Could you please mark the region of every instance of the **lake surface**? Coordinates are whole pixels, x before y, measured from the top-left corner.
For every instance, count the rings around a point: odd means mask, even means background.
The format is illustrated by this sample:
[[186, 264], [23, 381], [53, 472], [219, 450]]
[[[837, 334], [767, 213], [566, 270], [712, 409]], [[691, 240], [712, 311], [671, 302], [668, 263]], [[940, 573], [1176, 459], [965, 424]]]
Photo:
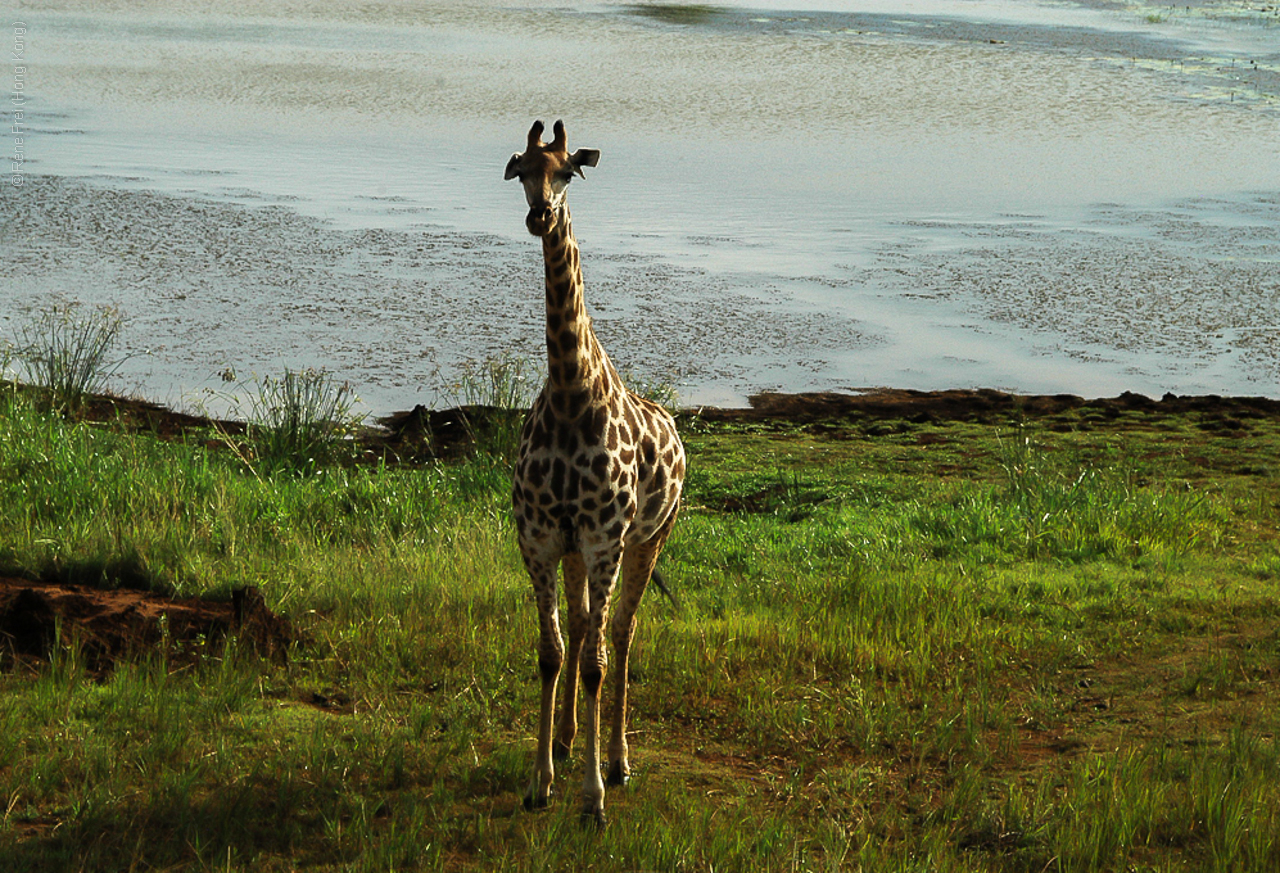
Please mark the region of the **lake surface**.
[[217, 404], [231, 372], [239, 380], [314, 365], [350, 381], [374, 413], [451, 400], [448, 387], [466, 360], [543, 353], [540, 245], [523, 230], [524, 197], [501, 173], [534, 119], [565, 119], [571, 147], [599, 147], [602, 161], [570, 193], [592, 314], [604, 345], [624, 372], [676, 382], [685, 403], [740, 404], [755, 390], [990, 387], [1030, 393], [1280, 394], [1280, 8], [1209, 2], [1171, 7], [1019, 0], [763, 0], [717, 8], [614, 4], [293, 0], [263, 11], [243, 2], [162, 0], [135, 12], [126, 4], [25, 2], [4, 40], [22, 44], [21, 104], [6, 105], [5, 152], [22, 154], [20, 187], [5, 178], [0, 197], [0, 335], [55, 298], [119, 306], [129, 318], [117, 387], [177, 406]]

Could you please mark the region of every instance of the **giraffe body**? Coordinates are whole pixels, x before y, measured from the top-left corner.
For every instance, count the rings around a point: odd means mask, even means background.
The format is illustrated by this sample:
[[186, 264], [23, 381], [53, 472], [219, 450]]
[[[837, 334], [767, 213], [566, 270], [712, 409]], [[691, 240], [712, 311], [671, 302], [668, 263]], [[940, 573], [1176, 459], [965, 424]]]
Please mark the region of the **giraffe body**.
[[[586, 768], [582, 796], [584, 818], [603, 825], [603, 785], [599, 752], [600, 694], [609, 659], [603, 638], [608, 625], [614, 648], [614, 704], [608, 759], [610, 784], [624, 784], [630, 772], [625, 738], [628, 658], [636, 611], [678, 511], [686, 460], [673, 418], [662, 407], [628, 391], [593, 332], [585, 307], [579, 253], [564, 193], [570, 179], [598, 161], [598, 152], [587, 149], [568, 154], [562, 122], [556, 122], [553, 142], [544, 145], [540, 121], [530, 131], [527, 151], [512, 156], [505, 178], [520, 178], [530, 207], [525, 226], [542, 239], [546, 279], [548, 380], [526, 418], [514, 472], [513, 505], [520, 549], [533, 584], [540, 623], [538, 659], [542, 685], [538, 748], [527, 806], [540, 807], [548, 803], [554, 777], [554, 759], [567, 757], [577, 732], [577, 702], [579, 679], [584, 693]], [[558, 577], [563, 571], [569, 634], [564, 696], [558, 723], [554, 723], [556, 689], [566, 655], [559, 625]], [[622, 584], [610, 625], [611, 596], [620, 575]]]

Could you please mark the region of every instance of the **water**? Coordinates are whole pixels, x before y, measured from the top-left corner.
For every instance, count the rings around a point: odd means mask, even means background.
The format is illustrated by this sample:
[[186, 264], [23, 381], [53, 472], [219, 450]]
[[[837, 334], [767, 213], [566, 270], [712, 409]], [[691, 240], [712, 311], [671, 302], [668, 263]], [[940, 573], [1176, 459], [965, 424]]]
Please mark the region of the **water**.
[[595, 325], [615, 361], [631, 373], [675, 379], [686, 402], [739, 403], [757, 389], [993, 387], [1025, 392], [1280, 393], [1280, 14], [1223, 2], [1176, 8], [987, 0], [914, 0], [906, 3], [757, 0], [718, 11], [687, 7], [436, 2], [353, 5], [324, 0], [257, 14], [234, 2], [161, 2], [138, 14], [76, 1], [26, 13], [25, 185], [2, 187], [0, 249], [7, 267], [0, 319], [11, 328], [52, 296], [120, 305], [130, 317], [122, 387], [181, 407], [223, 390], [222, 374], [276, 374], [285, 366], [322, 366], [351, 381], [376, 413], [437, 401], [462, 360], [504, 353], [541, 354], [540, 249], [523, 230], [523, 197], [500, 173], [534, 118], [565, 118], [571, 145], [601, 148], [601, 164], [570, 193]]

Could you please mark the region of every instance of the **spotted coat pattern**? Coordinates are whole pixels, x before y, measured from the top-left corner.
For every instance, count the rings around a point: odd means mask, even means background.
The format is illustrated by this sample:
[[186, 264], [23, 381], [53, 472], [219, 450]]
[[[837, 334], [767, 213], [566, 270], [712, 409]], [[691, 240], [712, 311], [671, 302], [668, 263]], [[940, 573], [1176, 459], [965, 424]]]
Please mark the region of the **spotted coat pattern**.
[[[520, 178], [531, 208], [525, 224], [542, 241], [545, 267], [548, 379], [525, 421], [514, 473], [513, 506], [521, 553], [532, 580], [540, 621], [538, 659], [542, 683], [538, 752], [527, 805], [535, 808], [548, 803], [554, 777], [553, 759], [567, 757], [577, 731], [576, 707], [579, 678], [583, 687], [587, 758], [582, 800], [582, 817], [603, 825], [603, 785], [599, 755], [599, 692], [609, 663], [603, 635], [608, 625], [614, 648], [612, 733], [608, 750], [609, 784], [623, 784], [629, 773], [625, 734], [628, 656], [638, 606], [677, 513], [685, 470], [685, 455], [672, 417], [664, 408], [628, 391], [595, 335], [585, 306], [579, 253], [564, 192], [571, 177], [597, 162], [598, 151], [566, 152], [563, 124], [556, 122], [554, 142], [543, 144], [541, 122], [530, 131], [528, 149], [508, 163], [507, 178]], [[552, 739], [556, 687], [566, 655], [559, 627], [558, 569], [563, 572], [570, 634], [563, 703]], [[620, 574], [622, 581], [610, 625], [611, 597]]]

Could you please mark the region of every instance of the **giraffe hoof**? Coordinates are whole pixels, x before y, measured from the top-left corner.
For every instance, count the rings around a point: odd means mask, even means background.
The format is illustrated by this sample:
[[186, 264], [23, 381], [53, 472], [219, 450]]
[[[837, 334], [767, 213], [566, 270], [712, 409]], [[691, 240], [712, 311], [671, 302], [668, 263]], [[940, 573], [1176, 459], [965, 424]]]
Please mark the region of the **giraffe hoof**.
[[548, 808], [550, 801], [550, 791], [547, 796], [539, 797], [535, 794], [531, 793], [525, 796], [523, 800], [523, 805], [526, 811], [533, 811], [542, 810]]
[[571, 749], [569, 744], [564, 743], [557, 739], [552, 742], [552, 754], [553, 760], [560, 761], [567, 760], [570, 756]]
[[593, 828], [599, 831], [603, 831], [607, 824], [607, 819], [602, 807], [589, 805], [582, 810], [580, 814], [580, 823], [583, 828]]
[[623, 767], [621, 761], [615, 761], [610, 766], [606, 780], [606, 786], [613, 787], [625, 786], [629, 779], [629, 773]]

